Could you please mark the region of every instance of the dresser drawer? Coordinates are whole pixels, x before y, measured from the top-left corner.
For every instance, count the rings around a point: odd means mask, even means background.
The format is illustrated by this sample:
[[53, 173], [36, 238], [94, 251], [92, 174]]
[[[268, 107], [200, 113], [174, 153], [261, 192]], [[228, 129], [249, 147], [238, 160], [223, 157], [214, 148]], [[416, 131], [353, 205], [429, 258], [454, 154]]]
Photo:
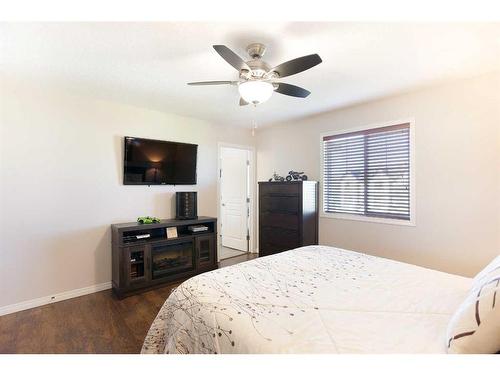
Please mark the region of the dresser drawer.
[[297, 214], [299, 211], [299, 200], [298, 196], [260, 196], [260, 208], [261, 212], [284, 213], [290, 213]]
[[264, 227], [271, 227], [287, 229], [294, 230], [299, 230], [299, 216], [295, 214], [283, 213], [278, 213], [268, 212], [260, 215], [259, 220], [260, 225]]
[[259, 187], [261, 196], [299, 196], [299, 184], [293, 183], [270, 183], [268, 184], [261, 184]]
[[290, 249], [286, 249], [282, 247], [284, 246], [270, 244], [262, 244], [259, 248], [259, 257], [275, 254], [288, 250]]
[[272, 245], [280, 246], [284, 249], [289, 249], [299, 247], [299, 232], [296, 230], [292, 230], [280, 228], [261, 226], [260, 241], [263, 246]]

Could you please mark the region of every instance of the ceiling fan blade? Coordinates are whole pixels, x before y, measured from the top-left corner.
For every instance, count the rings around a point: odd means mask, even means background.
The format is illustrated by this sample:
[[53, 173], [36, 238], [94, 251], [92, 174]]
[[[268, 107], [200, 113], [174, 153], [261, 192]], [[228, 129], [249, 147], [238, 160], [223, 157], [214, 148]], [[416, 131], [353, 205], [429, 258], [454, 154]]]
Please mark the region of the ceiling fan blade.
[[245, 69], [249, 71], [251, 71], [250, 67], [247, 65], [245, 61], [230, 49], [224, 45], [214, 45], [213, 47], [216, 51], [222, 58], [236, 69], [239, 71], [243, 69]]
[[311, 92], [305, 89], [294, 85], [283, 83], [278, 83], [279, 86], [275, 89], [275, 92], [277, 92], [281, 94], [296, 97], [303, 98], [307, 97], [310, 93]]
[[197, 86], [204, 85], [222, 85], [229, 84], [229, 85], [238, 83], [236, 82], [238, 81], [204, 81], [200, 82], [190, 82], [186, 84], [190, 85], [194, 85], [192, 86], [199, 85]]
[[244, 99], [240, 97], [239, 105], [242, 106], [248, 105], [249, 103], [244, 100]]
[[323, 61], [318, 54], [312, 54], [305, 56], [301, 57], [288, 61], [277, 66], [273, 68], [270, 72], [274, 72], [278, 73], [280, 78], [296, 74], [309, 69], [317, 65]]

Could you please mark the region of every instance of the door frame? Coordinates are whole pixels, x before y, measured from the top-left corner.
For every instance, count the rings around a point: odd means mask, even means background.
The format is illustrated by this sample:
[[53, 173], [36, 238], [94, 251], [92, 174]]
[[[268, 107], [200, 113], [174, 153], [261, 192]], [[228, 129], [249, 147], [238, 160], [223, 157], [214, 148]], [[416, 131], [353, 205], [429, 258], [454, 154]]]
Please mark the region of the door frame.
[[217, 153], [217, 223], [218, 229], [217, 250], [217, 261], [220, 261], [219, 256], [222, 243], [221, 238], [222, 234], [221, 225], [222, 218], [221, 217], [221, 201], [220, 197], [221, 187], [221, 148], [230, 148], [241, 149], [249, 151], [249, 172], [248, 176], [249, 194], [250, 201], [249, 206], [249, 218], [248, 222], [249, 228], [248, 227], [250, 237], [249, 241], [248, 252], [252, 253], [256, 253], [255, 244], [255, 219], [254, 221], [255, 214], [256, 202], [255, 198], [256, 182], [255, 153], [255, 146], [243, 145], [222, 142], [218, 142]]

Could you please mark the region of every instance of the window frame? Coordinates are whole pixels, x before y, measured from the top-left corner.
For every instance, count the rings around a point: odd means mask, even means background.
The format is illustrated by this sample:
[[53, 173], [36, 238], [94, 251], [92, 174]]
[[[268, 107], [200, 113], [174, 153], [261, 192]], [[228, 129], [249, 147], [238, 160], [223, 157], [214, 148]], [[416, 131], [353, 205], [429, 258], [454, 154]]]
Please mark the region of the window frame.
[[[320, 134], [320, 203], [321, 207], [320, 214], [321, 218], [348, 220], [369, 222], [387, 224], [409, 226], [416, 226], [416, 175], [415, 171], [416, 167], [415, 156], [415, 120], [412, 118], [405, 119], [350, 128], [345, 128], [333, 131], [325, 132]], [[405, 220], [389, 218], [384, 218], [354, 214], [334, 213], [324, 211], [324, 145], [323, 141], [324, 137], [346, 134], [358, 131], [362, 131], [396, 125], [409, 123], [409, 146], [410, 158], [409, 162], [410, 174], [410, 220]]]

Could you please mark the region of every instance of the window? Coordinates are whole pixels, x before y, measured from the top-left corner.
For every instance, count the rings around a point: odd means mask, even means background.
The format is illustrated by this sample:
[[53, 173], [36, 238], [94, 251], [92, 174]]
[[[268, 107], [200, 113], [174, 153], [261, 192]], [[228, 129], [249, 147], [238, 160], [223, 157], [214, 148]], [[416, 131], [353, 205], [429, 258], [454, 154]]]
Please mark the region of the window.
[[410, 222], [411, 217], [410, 150], [410, 123], [387, 126], [340, 134], [322, 136], [323, 162], [323, 211], [327, 216], [342, 217], [355, 215], [359, 218], [377, 218]]

